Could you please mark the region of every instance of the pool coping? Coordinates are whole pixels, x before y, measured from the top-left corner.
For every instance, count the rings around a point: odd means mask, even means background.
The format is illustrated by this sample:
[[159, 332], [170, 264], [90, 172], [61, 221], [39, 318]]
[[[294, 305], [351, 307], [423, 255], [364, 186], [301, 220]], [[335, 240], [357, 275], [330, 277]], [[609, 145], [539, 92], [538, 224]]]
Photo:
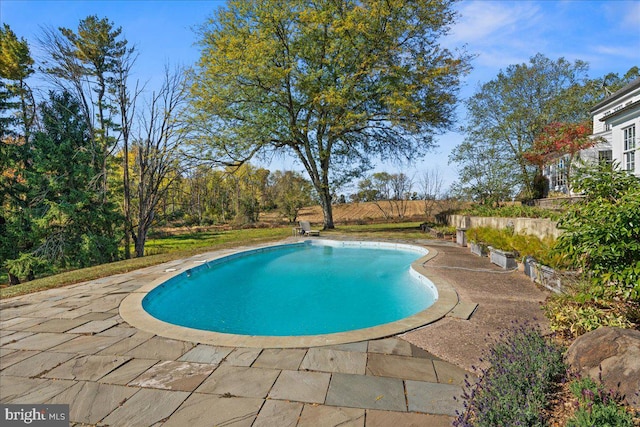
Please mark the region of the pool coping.
[[[410, 246], [429, 250], [427, 254], [412, 262], [411, 269], [430, 280], [437, 289], [438, 299], [428, 308], [412, 316], [393, 322], [372, 327], [337, 333], [303, 336], [263, 336], [239, 335], [208, 331], [171, 324], [158, 319], [146, 312], [142, 306], [142, 301], [147, 294], [155, 288], [173, 277], [186, 272], [191, 268], [168, 268], [163, 275], [129, 294], [121, 303], [119, 309], [120, 316], [129, 324], [143, 331], [149, 332], [163, 337], [220, 346], [258, 348], [304, 348], [350, 343], [392, 336], [422, 327], [441, 319], [455, 307], [459, 300], [457, 292], [448, 282], [440, 277], [430, 277], [424, 265], [438, 254], [437, 250], [429, 246], [410, 244], [397, 244], [397, 246]], [[196, 261], [200, 264], [258, 249], [268, 249], [283, 245], [282, 241], [275, 244], [257, 245], [250, 249], [245, 248], [231, 252], [205, 254], [208, 258]], [[381, 243], [393, 245], [389, 242], [370, 242], [366, 243]], [[321, 239], [339, 242], [341, 240], [329, 239]]]

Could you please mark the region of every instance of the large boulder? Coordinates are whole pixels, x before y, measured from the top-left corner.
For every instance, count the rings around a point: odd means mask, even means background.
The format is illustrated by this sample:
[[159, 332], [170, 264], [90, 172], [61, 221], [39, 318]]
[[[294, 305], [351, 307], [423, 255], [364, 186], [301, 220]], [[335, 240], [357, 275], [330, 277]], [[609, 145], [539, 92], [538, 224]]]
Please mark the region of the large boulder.
[[577, 338], [569, 348], [565, 356], [567, 363], [571, 369], [583, 375], [588, 375], [596, 381], [601, 377], [602, 382], [606, 389], [618, 391], [619, 394], [624, 395], [628, 404], [640, 410], [640, 331], [608, 327], [602, 327], [587, 333]]

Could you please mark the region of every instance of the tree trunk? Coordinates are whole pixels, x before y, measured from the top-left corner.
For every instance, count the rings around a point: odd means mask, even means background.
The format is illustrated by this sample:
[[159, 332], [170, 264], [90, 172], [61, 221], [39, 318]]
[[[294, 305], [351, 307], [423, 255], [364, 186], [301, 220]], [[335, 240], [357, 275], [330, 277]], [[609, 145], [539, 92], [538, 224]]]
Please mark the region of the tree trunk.
[[144, 249], [145, 247], [147, 230], [144, 229], [144, 227], [139, 227], [138, 230], [137, 238], [133, 240], [135, 240], [135, 249], [136, 257], [143, 257], [144, 255]]
[[570, 153], [568, 156], [567, 162], [566, 173], [566, 178], [567, 194], [571, 196], [572, 188], [571, 182], [572, 178], [572, 170], [575, 153]]
[[128, 146], [128, 141], [125, 140], [123, 146], [123, 170], [124, 168], [123, 177], [123, 207], [125, 219], [125, 224], [124, 228], [125, 232], [124, 241], [124, 251], [125, 259], [131, 259], [131, 250], [130, 245], [131, 241], [130, 237], [131, 221], [131, 214], [130, 203], [131, 197], [130, 193], [129, 162], [128, 157], [129, 153]]
[[[333, 220], [331, 197], [329, 182], [329, 170], [330, 158], [325, 155], [320, 161], [320, 168], [317, 168], [308, 148], [307, 151], [308, 157], [299, 147], [294, 145], [293, 148], [304, 166], [312, 183], [320, 198], [320, 202], [323, 212], [323, 229], [326, 230], [335, 228]], [[306, 146], [309, 147], [308, 140]]]
[[520, 154], [518, 157], [519, 168], [520, 167], [525, 185], [526, 197], [528, 198], [532, 197], [533, 191], [533, 179], [528, 172], [526, 163]]
[[18, 277], [10, 273], [8, 273], [8, 276], [9, 286], [12, 286], [20, 284], [20, 281]]
[[324, 219], [323, 222], [323, 229], [326, 230], [335, 228], [333, 220], [332, 211], [331, 196], [328, 186], [319, 191], [321, 205], [322, 207]]

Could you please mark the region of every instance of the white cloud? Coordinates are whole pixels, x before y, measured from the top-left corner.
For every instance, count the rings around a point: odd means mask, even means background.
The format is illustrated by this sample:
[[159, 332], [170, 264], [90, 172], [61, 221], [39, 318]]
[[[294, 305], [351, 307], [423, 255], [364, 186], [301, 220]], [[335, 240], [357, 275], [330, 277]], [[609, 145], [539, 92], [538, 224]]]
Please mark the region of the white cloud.
[[635, 29], [636, 37], [638, 33], [640, 27], [640, 3], [636, 0], [624, 0], [620, 1], [611, 1], [604, 4], [603, 7], [604, 15], [610, 23], [617, 23], [617, 26], [621, 29], [625, 29], [630, 30]]
[[636, 30], [636, 35], [639, 36], [640, 32], [640, 2], [635, 1], [628, 4], [628, 8], [622, 20], [622, 25], [627, 28]]
[[461, 2], [459, 21], [453, 26], [450, 37], [451, 41], [455, 43], [472, 43], [476, 45], [495, 44], [497, 40], [507, 40], [516, 33], [520, 33], [525, 28], [531, 27], [539, 18], [539, 7], [532, 3], [526, 2], [476, 1]]
[[623, 57], [631, 59], [638, 59], [640, 55], [638, 49], [639, 45], [633, 46], [623, 46], [601, 45], [595, 45], [590, 48], [597, 54], [618, 57]]
[[445, 41], [446, 48], [466, 44], [469, 52], [478, 55], [473, 62], [476, 72], [471, 76], [471, 81], [482, 81], [494, 76], [499, 69], [503, 69], [510, 65], [527, 62], [533, 55], [545, 49], [547, 41], [540, 36], [545, 24], [539, 3], [526, 1], [500, 1], [472, 0], [462, 2], [458, 4], [459, 17], [457, 22], [452, 28], [451, 33]]

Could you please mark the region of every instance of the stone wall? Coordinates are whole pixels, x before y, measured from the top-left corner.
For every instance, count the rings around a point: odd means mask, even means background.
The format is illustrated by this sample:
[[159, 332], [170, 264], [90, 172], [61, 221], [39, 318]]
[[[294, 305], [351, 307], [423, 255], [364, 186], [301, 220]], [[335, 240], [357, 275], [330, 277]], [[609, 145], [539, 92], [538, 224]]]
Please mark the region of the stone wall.
[[480, 227], [490, 227], [498, 229], [502, 229], [512, 227], [516, 233], [522, 233], [534, 235], [542, 239], [543, 238], [549, 236], [556, 238], [562, 233], [556, 226], [556, 222], [548, 219], [530, 218], [513, 218], [491, 217], [482, 217], [458, 215], [448, 215], [448, 225], [466, 229]]
[[558, 210], [562, 211], [566, 209], [566, 207], [572, 204], [579, 203], [583, 201], [585, 197], [581, 195], [576, 195], [572, 196], [552, 198], [538, 199], [533, 201], [534, 206], [546, 209]]

